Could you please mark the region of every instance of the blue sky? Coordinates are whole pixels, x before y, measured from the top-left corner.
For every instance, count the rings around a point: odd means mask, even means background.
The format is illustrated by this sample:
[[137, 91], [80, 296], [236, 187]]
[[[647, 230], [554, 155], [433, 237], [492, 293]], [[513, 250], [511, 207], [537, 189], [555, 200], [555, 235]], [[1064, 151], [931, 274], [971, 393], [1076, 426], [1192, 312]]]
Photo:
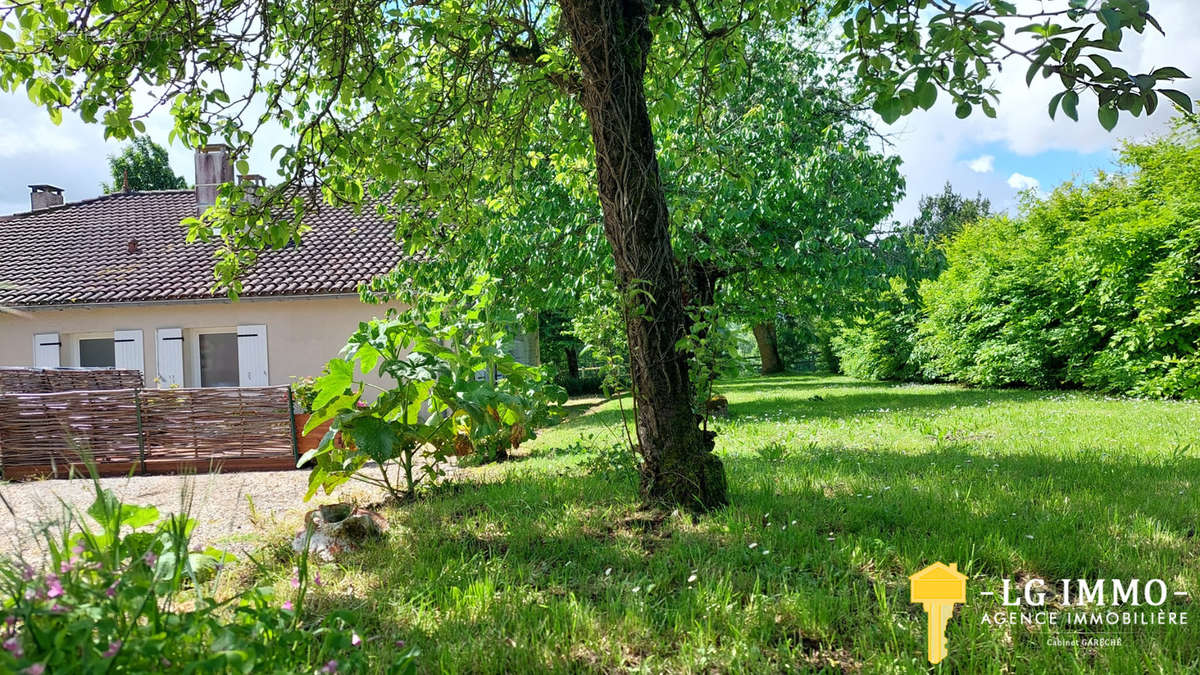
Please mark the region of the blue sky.
[[[1024, 83], [1025, 68], [1015, 63], [994, 80], [1001, 92], [995, 121], [977, 114], [966, 120], [957, 119], [946, 96], [931, 111], [918, 111], [889, 127], [878, 121], [877, 126], [890, 137], [886, 151], [900, 155], [909, 190], [892, 215], [901, 222], [913, 218], [920, 195], [939, 192], [947, 180], [961, 193], [987, 195], [997, 210], [1014, 208], [1021, 188], [1036, 185], [1045, 191], [1070, 178], [1090, 179], [1098, 168], [1113, 169], [1116, 147], [1122, 139], [1140, 139], [1163, 133], [1169, 126], [1171, 107], [1163, 104], [1153, 118], [1123, 118], [1111, 134], [1096, 122], [1095, 103], [1086, 95], [1079, 105], [1080, 123], [1061, 116], [1051, 121], [1045, 104], [1058, 89], [1053, 81], [1036, 80], [1031, 88]], [[104, 141], [101, 129], [66, 115], [60, 127], [51, 124], [44, 112], [31, 105], [23, 94], [0, 95], [0, 215], [29, 209], [28, 183], [47, 183], [64, 187], [69, 201], [98, 196], [101, 182], [109, 180], [105, 156], [120, 151], [120, 144]], [[1172, 64], [1200, 78], [1200, 15], [1193, 0], [1153, 0], [1152, 11], [1169, 31], [1165, 37], [1153, 32], [1128, 38], [1112, 61], [1137, 72]], [[252, 172], [274, 176], [268, 150], [286, 137], [259, 138], [250, 160]], [[192, 152], [187, 148], [173, 144], [169, 150], [174, 171], [192, 181]], [[166, 112], [158, 112], [147, 121], [150, 137], [165, 145], [172, 124]], [[1194, 98], [1200, 98], [1200, 79], [1176, 84]], [[1043, 0], [1018, 0], [1035, 8]]]
[[[993, 208], [998, 211], [1011, 211], [1017, 207], [1020, 187], [1031, 183], [1024, 178], [1033, 179], [1042, 190], [1048, 191], [1065, 182], [1087, 183], [1093, 180], [1098, 171], [1112, 172], [1120, 170], [1119, 154], [1115, 149], [1092, 152], [1081, 152], [1066, 150], [1048, 150], [1032, 155], [1024, 156], [1009, 150], [1003, 142], [977, 143], [955, 163], [965, 169], [947, 179], [963, 192], [971, 192], [969, 186], [981, 182], [988, 183], [987, 188], [980, 187], [993, 201]], [[990, 184], [1002, 180], [1004, 187]]]
[[[1123, 139], [1142, 140], [1169, 131], [1173, 107], [1162, 103], [1154, 116], [1135, 118], [1124, 116], [1110, 133], [1097, 122], [1094, 97], [1082, 95], [1077, 123], [1060, 114], [1052, 121], [1047, 114], [1047, 101], [1062, 88], [1058, 80], [1035, 79], [1031, 87], [1025, 84], [1025, 68], [1016, 62], [997, 76], [993, 82], [1000, 92], [995, 120], [976, 114], [965, 120], [957, 119], [950, 101], [943, 96], [929, 112], [917, 112], [888, 127], [879, 120], [878, 127], [891, 135], [888, 150], [902, 157], [909, 191], [892, 215], [901, 222], [913, 218], [920, 195], [939, 191], [947, 180], [960, 192], [971, 194], [980, 191], [992, 200], [994, 209], [1007, 210], [1016, 206], [1021, 188], [1036, 185], [1045, 192], [1069, 178], [1090, 179], [1097, 169], [1115, 169], [1116, 149]], [[1194, 36], [1200, 33], [1200, 16], [1195, 0], [1153, 0], [1151, 10], [1168, 32], [1165, 37], [1150, 29], [1143, 35], [1131, 35], [1124, 40], [1121, 54], [1111, 54], [1113, 63], [1139, 73], [1170, 64], [1200, 78], [1200, 43]], [[1173, 84], [1195, 99], [1200, 98], [1200, 79], [1192, 79]], [[1042, 0], [1020, 0], [1023, 9], [1037, 9]], [[1047, 0], [1045, 7], [1057, 4]]]

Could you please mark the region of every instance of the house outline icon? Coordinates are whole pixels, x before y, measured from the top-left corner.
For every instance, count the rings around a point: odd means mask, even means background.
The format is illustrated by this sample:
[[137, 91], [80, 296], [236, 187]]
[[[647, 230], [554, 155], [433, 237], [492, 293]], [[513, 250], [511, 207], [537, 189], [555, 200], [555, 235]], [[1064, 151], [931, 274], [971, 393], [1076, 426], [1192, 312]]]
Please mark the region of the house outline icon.
[[939, 561], [909, 576], [910, 582], [910, 602], [922, 604], [928, 616], [928, 653], [929, 661], [934, 664], [940, 663], [946, 655], [945, 625], [952, 614], [954, 604], [963, 604], [966, 600], [966, 576], [958, 571], [957, 563], [945, 564]]

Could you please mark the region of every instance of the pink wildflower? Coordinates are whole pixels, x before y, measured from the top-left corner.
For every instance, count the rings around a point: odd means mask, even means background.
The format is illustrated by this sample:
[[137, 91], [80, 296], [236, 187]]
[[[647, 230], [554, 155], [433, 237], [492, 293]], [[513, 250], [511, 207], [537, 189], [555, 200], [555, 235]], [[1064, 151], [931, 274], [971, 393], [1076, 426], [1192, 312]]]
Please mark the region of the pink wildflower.
[[61, 596], [65, 593], [58, 577], [52, 573], [47, 576], [47, 597], [52, 598], [56, 598]]
[[322, 582], [320, 574], [319, 569], [314, 571], [313, 582], [314, 586], [318, 587], [322, 585]]
[[291, 578], [290, 583], [292, 588], [298, 588], [300, 585], [298, 569], [299, 568], [293, 567], [293, 574]]
[[112, 598], [116, 596], [116, 591], [119, 581], [115, 581], [106, 589], [105, 593], [107, 597]]
[[26, 564], [22, 570], [22, 580], [27, 582], [33, 580], [35, 575], [34, 571], [32, 567]]
[[111, 642], [107, 650], [102, 654], [103, 658], [112, 658], [119, 652], [122, 645], [122, 641], [116, 640]]
[[352, 632], [351, 644], [356, 647], [361, 645], [362, 641], [360, 637], [356, 632]]
[[149, 566], [153, 566], [158, 559], [158, 556], [152, 551], [147, 551], [142, 558], [145, 563]]
[[11, 653], [14, 658], [22, 658], [24, 654], [20, 641], [15, 637], [6, 640], [3, 644], [3, 648]]
[[86, 548], [85, 543], [81, 540], [75, 544], [72, 548], [72, 552], [78, 555], [83, 553]]
[[42, 675], [45, 671], [45, 665], [38, 663], [36, 663], [26, 668], [23, 672], [26, 675]]
[[320, 672], [328, 674], [331, 673], [336, 673], [338, 670], [338, 662], [335, 660], [331, 660], [322, 667]]
[[289, 611], [293, 610], [293, 603], [290, 601], [286, 601], [282, 604], [282, 608]]

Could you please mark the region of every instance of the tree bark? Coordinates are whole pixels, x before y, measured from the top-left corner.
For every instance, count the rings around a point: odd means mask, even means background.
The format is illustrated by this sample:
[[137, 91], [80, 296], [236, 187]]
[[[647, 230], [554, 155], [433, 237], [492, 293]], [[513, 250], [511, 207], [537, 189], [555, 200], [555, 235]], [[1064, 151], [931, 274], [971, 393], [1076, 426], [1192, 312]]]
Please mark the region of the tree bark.
[[754, 325], [753, 331], [760, 355], [761, 367], [761, 374], [766, 375], [784, 372], [784, 367], [778, 351], [778, 343], [776, 329], [773, 322], [761, 322]]
[[641, 487], [643, 499], [652, 504], [707, 510], [727, 504], [725, 473], [721, 462], [713, 453], [713, 434], [702, 433], [695, 415], [686, 355], [675, 347], [684, 334], [686, 317], [669, 231], [669, 220], [644, 89], [644, 77], [652, 36], [649, 26], [651, 4], [642, 0], [559, 0], [582, 75], [579, 100], [587, 116], [596, 154], [596, 174], [606, 237], [612, 248], [619, 289], [639, 310], [628, 312], [626, 325], [635, 402], [639, 450], [644, 459]]
[[578, 352], [575, 348], [567, 347], [563, 349], [566, 361], [568, 376], [574, 379], [578, 379], [580, 375], [579, 367]]

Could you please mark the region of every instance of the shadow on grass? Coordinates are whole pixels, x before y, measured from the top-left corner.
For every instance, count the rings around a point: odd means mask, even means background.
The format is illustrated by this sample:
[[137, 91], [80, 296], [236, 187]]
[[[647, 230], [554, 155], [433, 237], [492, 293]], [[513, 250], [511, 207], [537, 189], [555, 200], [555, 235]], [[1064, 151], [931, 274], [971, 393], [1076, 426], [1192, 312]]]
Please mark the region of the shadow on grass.
[[[320, 598], [319, 602], [361, 613], [375, 631], [420, 645], [427, 670], [498, 672], [521, 670], [609, 671], [640, 667], [655, 670], [777, 670], [802, 664], [836, 670], [877, 662], [922, 672], [922, 631], [895, 631], [896, 616], [920, 626], [920, 609], [908, 604], [906, 575], [935, 560], [954, 561], [971, 577], [972, 592], [996, 588], [999, 578], [1025, 573], [1055, 578], [1160, 578], [1196, 584], [1196, 514], [1179, 496], [1200, 482], [1200, 459], [1145, 463], [1108, 448], [1092, 448], [1057, 457], [1013, 454], [984, 460], [967, 445], [946, 445], [921, 455], [813, 446], [772, 462], [742, 456], [726, 459], [733, 505], [697, 521], [681, 514], [637, 519], [634, 480], [614, 481], [543, 471], [514, 471], [499, 482], [471, 485], [392, 514], [405, 533], [360, 556], [366, 599]], [[956, 654], [955, 666], [968, 672], [993, 669], [1000, 654], [1010, 664], [1062, 666], [1064, 652], [1025, 637], [977, 629], [982, 602], [971, 601], [962, 630], [974, 630], [972, 651]], [[1130, 635], [1126, 649], [1153, 649], [1154, 631]], [[1198, 659], [1194, 648], [1165, 656], [1180, 665]], [[1185, 644], [1197, 645], [1197, 628], [1188, 625]], [[879, 593], [890, 599], [891, 609], [879, 609]]]
[[[943, 410], [953, 407], [962, 408], [981, 407], [999, 403], [1024, 403], [1045, 400], [1056, 394], [1051, 392], [1032, 390], [947, 390], [936, 387], [910, 387], [901, 388], [897, 385], [871, 385], [871, 389], [886, 387], [883, 391], [867, 391], [847, 393], [828, 392], [829, 385], [813, 388], [822, 389], [820, 394], [804, 394], [804, 387], [788, 387], [785, 393], [773, 394], [769, 389], [759, 390], [759, 396], [751, 400], [731, 401], [729, 409], [732, 420], [742, 416], [756, 417], [766, 415], [797, 419], [828, 418], [840, 419], [853, 417], [866, 412], [889, 412]], [[854, 388], [862, 389], [865, 385], [858, 385]]]

